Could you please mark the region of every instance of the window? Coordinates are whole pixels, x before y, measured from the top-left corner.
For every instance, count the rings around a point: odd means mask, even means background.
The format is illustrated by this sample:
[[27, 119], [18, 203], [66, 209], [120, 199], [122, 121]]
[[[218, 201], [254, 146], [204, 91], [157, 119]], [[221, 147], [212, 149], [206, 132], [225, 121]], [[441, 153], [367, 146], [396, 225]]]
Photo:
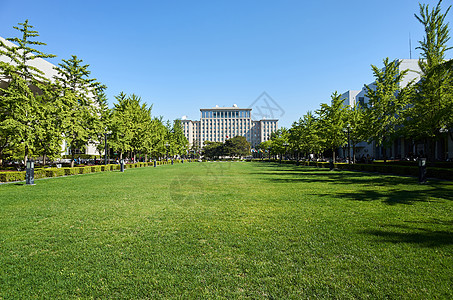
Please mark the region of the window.
[[359, 97], [358, 103], [360, 107], [363, 107], [364, 105], [364, 97]]

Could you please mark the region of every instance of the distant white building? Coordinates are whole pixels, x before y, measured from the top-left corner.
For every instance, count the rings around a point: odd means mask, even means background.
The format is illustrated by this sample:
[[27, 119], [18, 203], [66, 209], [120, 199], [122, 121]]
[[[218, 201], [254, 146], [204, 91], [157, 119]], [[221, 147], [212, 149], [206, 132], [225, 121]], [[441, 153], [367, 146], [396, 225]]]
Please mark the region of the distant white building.
[[270, 139], [270, 135], [278, 129], [278, 119], [264, 119], [257, 121], [251, 120], [251, 108], [238, 108], [236, 104], [231, 107], [216, 107], [208, 109], [200, 109], [201, 115], [200, 121], [184, 118], [181, 120], [185, 136], [191, 145], [197, 143], [201, 148], [206, 141], [219, 142], [224, 142], [228, 139], [237, 136], [244, 136], [254, 149], [259, 144]]

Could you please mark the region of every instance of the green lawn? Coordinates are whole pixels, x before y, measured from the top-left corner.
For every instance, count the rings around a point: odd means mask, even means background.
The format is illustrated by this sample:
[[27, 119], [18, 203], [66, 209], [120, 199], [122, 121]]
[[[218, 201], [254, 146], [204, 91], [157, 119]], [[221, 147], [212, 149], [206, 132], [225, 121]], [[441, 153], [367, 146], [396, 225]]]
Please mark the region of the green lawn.
[[59, 298], [250, 298], [277, 299], [352, 298], [453, 299], [453, 185], [449, 182], [433, 182], [420, 186], [415, 178], [400, 177], [262, 163], [226, 162], [221, 163], [188, 163], [126, 170], [126, 172], [104, 172], [70, 177], [36, 180], [36, 185], [10, 184], [0, 185], [0, 299]]

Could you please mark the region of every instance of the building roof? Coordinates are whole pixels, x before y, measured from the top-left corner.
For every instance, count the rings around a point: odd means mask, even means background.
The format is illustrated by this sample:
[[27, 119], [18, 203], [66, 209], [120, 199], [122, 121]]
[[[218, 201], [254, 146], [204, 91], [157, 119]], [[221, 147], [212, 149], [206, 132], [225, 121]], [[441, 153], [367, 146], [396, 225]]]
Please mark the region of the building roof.
[[200, 109], [200, 111], [204, 111], [219, 110], [237, 110], [250, 111], [253, 109], [251, 108], [238, 108], [237, 106], [229, 107], [219, 107], [217, 106], [213, 108], [206, 108]]

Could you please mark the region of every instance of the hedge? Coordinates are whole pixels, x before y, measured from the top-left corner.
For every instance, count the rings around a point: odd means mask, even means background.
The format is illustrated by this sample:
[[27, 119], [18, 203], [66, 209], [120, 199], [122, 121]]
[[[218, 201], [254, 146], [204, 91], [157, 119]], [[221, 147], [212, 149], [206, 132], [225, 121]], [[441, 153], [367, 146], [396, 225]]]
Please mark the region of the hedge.
[[[71, 168], [67, 167], [61, 168], [35, 168], [34, 175], [34, 179], [47, 178], [84, 174], [107, 171], [120, 170], [121, 166], [118, 164], [111, 164], [107, 165], [99, 165], [91, 166], [75, 167]], [[0, 182], [25, 181], [25, 171], [8, 171], [6, 172], [0, 172]], [[134, 164], [125, 164], [125, 169], [144, 167], [154, 167], [154, 162], [139, 162]], [[162, 165], [169, 164], [172, 162], [170, 161], [156, 161], [156, 165]], [[181, 160], [174, 160], [174, 163], [179, 163]]]
[[0, 182], [22, 181], [26, 180], [25, 179], [25, 171], [15, 171], [13, 172], [1, 172], [0, 175]]

